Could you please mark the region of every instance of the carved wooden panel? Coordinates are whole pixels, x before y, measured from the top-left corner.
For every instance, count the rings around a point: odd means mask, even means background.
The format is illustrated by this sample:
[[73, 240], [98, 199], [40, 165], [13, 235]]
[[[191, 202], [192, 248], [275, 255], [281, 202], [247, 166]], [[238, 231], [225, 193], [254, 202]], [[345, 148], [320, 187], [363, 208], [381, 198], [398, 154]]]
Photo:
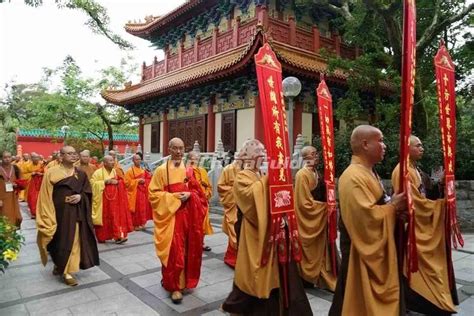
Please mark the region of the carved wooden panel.
[[224, 33], [218, 36], [217, 41], [217, 53], [221, 53], [226, 51], [232, 48], [232, 42], [233, 34], [233, 30], [231, 30], [229, 31]]
[[221, 137], [224, 147], [225, 151], [230, 151], [228, 150], [236, 151], [236, 118], [235, 111], [230, 111], [222, 113], [221, 130]]
[[194, 48], [190, 48], [184, 51], [183, 50], [182, 59], [182, 65], [183, 67], [188, 65], [194, 62]]
[[335, 54], [335, 43], [332, 39], [320, 36], [320, 47], [325, 49], [330, 52], [334, 52]]
[[201, 151], [205, 151], [206, 145], [206, 122], [204, 114], [203, 116], [177, 120], [171, 121], [169, 123], [169, 138], [177, 137], [181, 138], [185, 144], [185, 149], [187, 153], [192, 150], [196, 139], [200, 145]]
[[255, 34], [256, 32], [256, 25], [253, 23], [249, 23], [244, 25], [239, 28], [239, 34], [238, 45], [245, 44], [243, 43], [248, 43]]
[[201, 60], [202, 60], [211, 56], [212, 50], [212, 45], [211, 38], [200, 43], [198, 49], [198, 59]]
[[162, 61], [158, 62], [155, 66], [155, 77], [159, 76], [165, 73], [165, 67], [164, 69], [165, 64], [163, 59]]
[[142, 80], [147, 80], [152, 78], [152, 65], [145, 67], [144, 71], [143, 69]]
[[301, 30], [297, 30], [296, 35], [296, 46], [303, 49], [311, 51], [313, 50], [313, 38], [312, 33]]
[[174, 56], [169, 58], [168, 61], [168, 71], [170, 72], [174, 70], [178, 69], [178, 55], [174, 55]]
[[160, 125], [158, 122], [151, 124], [151, 152], [154, 153], [159, 153], [160, 149]]
[[274, 40], [287, 43], [288, 41], [289, 43], [289, 28], [287, 24], [279, 23], [274, 23], [277, 21], [273, 21], [270, 28], [271, 35]]

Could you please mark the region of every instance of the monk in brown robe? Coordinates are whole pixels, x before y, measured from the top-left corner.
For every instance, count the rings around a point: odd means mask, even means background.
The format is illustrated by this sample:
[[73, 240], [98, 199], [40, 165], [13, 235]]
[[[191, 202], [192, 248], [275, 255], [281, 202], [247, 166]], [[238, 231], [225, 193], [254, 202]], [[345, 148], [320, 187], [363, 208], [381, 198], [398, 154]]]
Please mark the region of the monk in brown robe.
[[[201, 188], [208, 201], [209, 201], [212, 196], [212, 187], [209, 180], [207, 172], [203, 167], [199, 166], [200, 156], [198, 152], [192, 151], [188, 153], [188, 159], [189, 167], [192, 168], [194, 176], [200, 185]], [[214, 234], [212, 226], [210, 222], [209, 213], [209, 205], [208, 205], [203, 225], [204, 235], [210, 235]], [[212, 249], [204, 244], [203, 245], [203, 251], [211, 251]]]
[[288, 263], [288, 308], [284, 307], [280, 290], [280, 284], [283, 284], [283, 274], [280, 270], [276, 251], [272, 247], [266, 265], [261, 264], [262, 255], [267, 241], [269, 214], [268, 196], [269, 192], [268, 185], [268, 177], [261, 174], [260, 169], [261, 163], [264, 157], [264, 145], [259, 141], [254, 139], [244, 142], [241, 159], [244, 159], [244, 169], [237, 174], [233, 187], [235, 201], [239, 211], [239, 220], [241, 224], [240, 233], [237, 232], [239, 241], [233, 289], [223, 304], [222, 309], [230, 314], [255, 315], [313, 315], [294, 261]]
[[319, 200], [316, 200], [312, 193], [316, 188], [324, 186], [323, 180], [319, 179], [316, 169], [318, 158], [316, 148], [310, 146], [306, 146], [300, 151], [303, 159], [303, 167], [296, 173], [295, 180], [295, 209], [297, 217], [299, 234], [302, 247], [302, 259], [299, 265], [300, 276], [309, 284], [314, 284], [321, 288], [326, 288], [334, 292], [336, 285], [336, 273], [331, 268], [328, 239], [327, 204]]
[[373, 169], [374, 165], [382, 161], [385, 153], [385, 146], [382, 133], [379, 129], [368, 125], [360, 125], [353, 130], [350, 143], [353, 155], [351, 162], [339, 179], [339, 192], [341, 219], [340, 223], [340, 247], [342, 255], [342, 261], [333, 302], [328, 315], [355, 315], [374, 316], [378, 315], [391, 316], [405, 315], [400, 289], [400, 285], [395, 238], [395, 226], [398, 212], [403, 211], [406, 207], [406, 196], [402, 194], [396, 194], [391, 197], [387, 196], [378, 176]]
[[61, 149], [62, 164], [48, 169], [45, 173], [38, 200], [37, 217], [36, 221], [38, 232], [37, 240], [43, 266], [47, 263], [47, 251], [49, 251], [54, 264], [53, 274], [61, 276], [67, 285], [74, 286], [78, 284], [72, 273], [77, 272], [81, 269], [87, 269], [99, 264], [98, 250], [95, 238], [91, 212], [92, 194], [89, 180], [84, 172], [74, 167], [78, 155], [72, 146], [66, 146]]
[[[411, 184], [411, 194], [414, 206], [415, 220], [415, 229], [419, 271], [411, 274], [411, 279], [409, 283], [404, 279], [407, 308], [417, 312], [429, 315], [450, 315], [456, 312], [455, 305], [459, 305], [452, 261], [446, 254], [450, 236], [446, 236], [445, 225], [446, 209], [445, 211], [444, 187], [440, 184], [434, 183], [427, 174], [420, 170], [417, 163], [422, 157], [424, 152], [422, 143], [418, 137], [411, 135], [409, 152], [410, 162], [408, 170]], [[392, 174], [392, 182], [394, 190], [398, 190], [400, 182], [399, 165], [397, 165]], [[450, 284], [449, 278], [454, 281]]]
[[18, 193], [20, 188], [18, 181], [21, 177], [21, 172], [19, 167], [12, 164], [12, 156], [10, 152], [4, 151], [2, 154], [2, 159], [0, 169], [0, 216], [5, 216], [9, 220], [10, 224], [20, 228], [22, 217], [20, 210], [18, 198]]
[[224, 263], [235, 269], [237, 259], [238, 242], [235, 225], [237, 222], [237, 206], [235, 202], [233, 191], [234, 182], [237, 175], [241, 170], [242, 160], [238, 159], [228, 165], [223, 169], [218, 181], [218, 191], [221, 203], [224, 208], [224, 213], [222, 225], [222, 230], [228, 237], [228, 246], [224, 258]]
[[84, 150], [80, 153], [78, 162], [76, 162], [76, 167], [80, 170], [84, 171], [86, 174], [89, 180], [91, 179], [92, 175], [97, 169], [95, 165], [90, 162], [91, 161], [90, 152], [89, 150]]
[[184, 142], [178, 138], [173, 138], [169, 142], [170, 159], [155, 170], [149, 188], [149, 199], [152, 205], [154, 222], [154, 236], [156, 252], [162, 264], [162, 285], [171, 295], [171, 299], [176, 305], [183, 300], [182, 290], [197, 287], [199, 280], [202, 260], [203, 230], [203, 223], [207, 208], [207, 200], [194, 176], [192, 169], [186, 169], [182, 160], [184, 152]]
[[43, 163], [40, 158], [38, 154], [33, 152], [31, 155], [31, 164], [25, 168], [30, 173], [31, 177], [28, 184], [27, 196], [27, 200], [28, 206], [30, 210], [31, 216], [32, 219], [36, 218], [36, 212], [37, 202], [41, 185], [43, 179], [44, 169]]

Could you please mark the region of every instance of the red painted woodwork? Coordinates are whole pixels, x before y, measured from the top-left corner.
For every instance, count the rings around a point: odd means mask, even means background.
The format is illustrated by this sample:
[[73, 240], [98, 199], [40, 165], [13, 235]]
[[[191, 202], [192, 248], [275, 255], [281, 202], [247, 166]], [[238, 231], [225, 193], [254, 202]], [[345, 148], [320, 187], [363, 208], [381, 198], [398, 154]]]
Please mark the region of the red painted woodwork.
[[167, 113], [165, 112], [163, 115], [163, 122], [162, 120], [163, 126], [163, 139], [162, 137], [163, 143], [163, 155], [166, 156], [170, 153], [169, 152], [168, 143], [170, 139], [169, 136], [169, 122], [167, 117]]
[[260, 100], [259, 96], [255, 96], [254, 101], [255, 99], [255, 111], [254, 118], [255, 116], [254, 123], [254, 138], [260, 141], [265, 145], [265, 141], [263, 125], [262, 126], [263, 118], [262, 109], [261, 107]]
[[212, 103], [208, 105], [207, 124], [207, 152], [214, 152], [215, 150], [215, 114], [213, 110], [213, 105]]
[[139, 123], [139, 142], [142, 148], [144, 148], [144, 130], [143, 117], [141, 117]]
[[182, 54], [182, 67], [184, 67], [193, 63], [194, 61], [194, 47], [191, 47], [191, 48], [184, 50]]
[[313, 36], [312, 32], [306, 31], [307, 30], [298, 29], [296, 33], [295, 44], [298, 47], [309, 51], [313, 51]]
[[224, 148], [225, 152], [230, 150], [235, 151], [236, 149], [236, 114], [234, 110], [226, 112], [222, 112], [221, 129], [221, 139], [223, 143]]
[[220, 36], [218, 36], [216, 46], [217, 44], [217, 54], [224, 52], [232, 48], [233, 47], [232, 43], [233, 39], [233, 31], [232, 29], [224, 33]]
[[203, 40], [200, 44], [198, 48], [198, 59], [201, 60], [205, 59], [211, 56], [212, 52], [212, 40], [210, 37], [209, 39]]
[[169, 57], [168, 62], [168, 72], [170, 72], [178, 69], [179, 67], [179, 63], [178, 56], [179, 58], [178, 54], [172, 55], [174, 56]]
[[158, 122], [151, 124], [151, 147], [150, 149], [151, 153], [159, 153], [160, 151], [160, 123]]
[[199, 141], [198, 142], [202, 151], [206, 148], [206, 121], [205, 116], [199, 116], [186, 119], [182, 119], [171, 121], [169, 121], [169, 138], [178, 137], [182, 139], [185, 144], [185, 148], [186, 152], [192, 151], [195, 141]]

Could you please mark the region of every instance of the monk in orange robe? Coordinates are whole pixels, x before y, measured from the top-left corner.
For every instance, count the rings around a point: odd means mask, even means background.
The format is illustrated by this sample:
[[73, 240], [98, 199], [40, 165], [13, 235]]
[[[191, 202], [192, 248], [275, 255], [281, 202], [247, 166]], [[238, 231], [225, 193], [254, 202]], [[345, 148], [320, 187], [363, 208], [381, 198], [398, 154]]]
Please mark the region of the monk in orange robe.
[[385, 146], [382, 133], [379, 129], [368, 125], [360, 125], [353, 130], [350, 141], [353, 154], [351, 163], [339, 178], [339, 193], [341, 213], [340, 228], [340, 245], [342, 256], [342, 261], [332, 305], [328, 315], [362, 315], [373, 316], [377, 315], [392, 316], [405, 315], [404, 301], [401, 297], [401, 285], [398, 270], [397, 253], [395, 239], [395, 226], [398, 215], [404, 215], [403, 211], [406, 207], [406, 194], [395, 194], [391, 198], [386, 194], [378, 176], [373, 169], [374, 165], [382, 161], [385, 153]]
[[22, 221], [22, 217], [19, 205], [18, 196], [21, 186], [19, 179], [21, 179], [21, 169], [16, 165], [12, 164], [12, 156], [10, 152], [4, 151], [2, 154], [2, 159], [0, 167], [0, 216], [4, 216], [9, 220], [10, 224], [20, 228]]
[[75, 165], [78, 169], [84, 171], [86, 174], [89, 180], [91, 179], [94, 172], [98, 169], [95, 165], [91, 163], [90, 152], [89, 150], [83, 150], [79, 155], [79, 159]]
[[151, 179], [151, 174], [146, 170], [141, 167], [141, 157], [137, 154], [132, 157], [133, 165], [125, 174], [125, 182], [128, 193], [128, 201], [129, 205], [128, 207], [132, 215], [132, 220], [135, 230], [140, 230], [144, 229], [146, 222], [152, 218], [151, 206], [148, 197], [148, 189]]
[[325, 196], [317, 197], [316, 190], [323, 188], [324, 184], [318, 175], [316, 168], [318, 162], [317, 149], [311, 146], [306, 146], [300, 151], [303, 159], [303, 167], [296, 173], [295, 180], [295, 209], [297, 217], [298, 227], [300, 239], [302, 246], [302, 259], [299, 265], [299, 271], [301, 276], [309, 287], [316, 285], [321, 288], [325, 288], [334, 291], [336, 284], [336, 273], [331, 268], [331, 262], [329, 254], [327, 211], [327, 203], [325, 203]]
[[32, 219], [36, 218], [36, 211], [38, 196], [39, 194], [44, 172], [44, 167], [42, 163], [39, 155], [35, 153], [31, 153], [31, 161], [32, 161], [30, 165], [25, 168], [31, 174], [31, 178], [28, 185], [27, 196], [27, 200], [28, 206], [30, 210], [31, 216]]
[[[192, 151], [188, 153], [188, 159], [189, 167], [192, 168], [193, 173], [201, 188], [208, 201], [212, 196], [212, 187], [209, 180], [207, 172], [204, 168], [200, 167], [199, 164], [200, 158], [199, 153]], [[212, 226], [210, 222], [209, 213], [209, 205], [208, 205], [203, 225], [204, 235], [210, 235], [214, 234]], [[212, 249], [204, 244], [203, 245], [203, 251], [211, 251]]]
[[238, 240], [235, 226], [237, 222], [237, 206], [234, 199], [233, 188], [234, 182], [237, 175], [242, 169], [242, 161], [238, 158], [228, 165], [223, 169], [218, 181], [218, 192], [220, 197], [220, 201], [224, 209], [224, 215], [222, 225], [222, 230], [228, 237], [228, 246], [224, 258], [224, 262], [231, 267], [235, 268], [237, 258]]
[[[445, 225], [445, 219], [446, 215], [444, 193], [444, 187], [433, 182], [428, 175], [419, 169], [417, 162], [422, 158], [424, 151], [422, 143], [418, 137], [411, 135], [409, 152], [410, 162], [408, 170], [411, 184], [411, 194], [414, 206], [415, 222], [415, 229], [419, 270], [411, 275], [410, 283], [404, 280], [407, 308], [413, 311], [429, 315], [450, 315], [457, 312], [455, 306], [459, 304], [452, 260], [446, 255], [450, 236], [446, 236]], [[398, 190], [400, 182], [399, 165], [397, 165], [392, 174], [392, 182], [394, 190]], [[450, 284], [449, 278], [454, 281]]]
[[178, 138], [173, 138], [169, 142], [170, 159], [155, 170], [149, 188], [149, 199], [152, 205], [155, 228], [154, 233], [156, 252], [162, 264], [162, 284], [165, 289], [170, 292], [172, 301], [177, 304], [182, 301], [182, 291], [186, 288], [195, 288], [199, 281], [202, 257], [203, 233], [203, 223], [207, 208], [207, 202], [199, 183], [195, 180], [192, 170], [186, 169], [182, 160], [184, 152], [184, 142]]
[[126, 188], [123, 178], [117, 175], [116, 169], [114, 168], [115, 162], [112, 156], [106, 155], [103, 160], [103, 167], [95, 171], [92, 176], [91, 181], [93, 195], [92, 216], [98, 242], [103, 243], [107, 240], [114, 239], [117, 244], [121, 244], [127, 241], [127, 237], [129, 232], [133, 231], [133, 227], [131, 215], [128, 209], [128, 201]]
[[22, 179], [26, 181], [26, 187], [25, 189], [20, 191], [19, 196], [19, 201], [26, 201], [27, 197], [27, 190], [29, 182], [31, 178], [31, 172], [29, 171], [29, 167], [31, 163], [31, 158], [30, 154], [26, 153], [22, 155], [22, 159], [17, 165], [20, 169], [21, 171]]

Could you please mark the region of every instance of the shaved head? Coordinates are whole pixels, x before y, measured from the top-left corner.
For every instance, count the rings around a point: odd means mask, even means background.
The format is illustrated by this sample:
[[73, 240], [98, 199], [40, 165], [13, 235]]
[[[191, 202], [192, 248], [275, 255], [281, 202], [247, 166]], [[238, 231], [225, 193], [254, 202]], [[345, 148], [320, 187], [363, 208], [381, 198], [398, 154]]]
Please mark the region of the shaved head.
[[115, 158], [113, 156], [109, 155], [105, 155], [103, 158], [103, 164], [106, 169], [110, 171], [111, 170], [112, 170], [115, 164]]
[[306, 146], [304, 147], [303, 147], [301, 151], [301, 154], [304, 160], [305, 156], [306, 157], [310, 156], [312, 153], [313, 152], [317, 152], [316, 148], [312, 146]]
[[173, 146], [181, 146], [181, 144], [184, 148], [184, 143], [182, 139], [177, 137], [173, 137], [175, 138], [170, 139], [169, 144], [169, 148], [171, 148]]
[[177, 165], [182, 160], [185, 149], [184, 143], [181, 138], [174, 137], [176, 138], [172, 138], [169, 142], [169, 150], [171, 157], [171, 158]]
[[385, 153], [386, 145], [384, 144], [383, 135], [381, 131], [377, 128], [369, 125], [359, 125], [353, 130], [350, 141], [353, 154], [361, 158], [365, 163], [369, 167], [373, 167], [377, 163], [383, 160]]
[[410, 134], [409, 141], [409, 152], [410, 160], [415, 162], [421, 159], [422, 159], [424, 153], [424, 149], [423, 145], [421, 141], [417, 136], [411, 135]]
[[360, 154], [363, 150], [364, 142], [368, 142], [367, 141], [381, 133], [381, 132], [378, 128], [368, 125], [359, 125], [352, 132], [350, 141], [351, 147], [353, 154]]

